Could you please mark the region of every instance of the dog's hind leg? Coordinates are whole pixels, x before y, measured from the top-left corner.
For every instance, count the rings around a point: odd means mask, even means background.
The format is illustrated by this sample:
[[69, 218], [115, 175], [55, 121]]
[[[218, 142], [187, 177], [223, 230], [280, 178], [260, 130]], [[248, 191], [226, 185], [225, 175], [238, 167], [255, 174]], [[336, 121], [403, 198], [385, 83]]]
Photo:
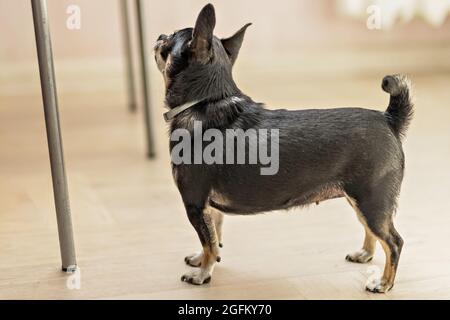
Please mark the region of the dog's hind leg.
[[370, 230], [363, 215], [359, 209], [351, 198], [347, 197], [348, 201], [355, 211], [357, 215], [358, 219], [364, 227], [365, 231], [365, 236], [362, 248], [355, 252], [348, 254], [345, 259], [348, 261], [358, 263], [366, 263], [371, 261], [373, 257], [375, 250], [376, 242], [376, 238]]
[[[385, 278], [387, 283], [386, 287], [392, 287], [394, 284], [395, 278], [397, 271], [400, 256], [403, 245], [403, 240], [396, 229], [391, 220], [386, 234], [380, 237], [380, 241], [385, 252], [387, 261], [390, 263], [386, 264], [384, 273], [383, 278]], [[367, 288], [369, 291], [376, 292], [383, 292], [383, 285], [370, 286]]]
[[[349, 201], [358, 209], [361, 214], [360, 218], [366, 226], [368, 230], [381, 244], [384, 250], [386, 257], [385, 267], [381, 279], [377, 279], [367, 284], [366, 289], [371, 292], [382, 293], [386, 292], [393, 287], [400, 256], [403, 244], [403, 240], [396, 230], [393, 224], [393, 216], [395, 205], [395, 195], [385, 193], [386, 184], [383, 188], [377, 188], [371, 192], [361, 193], [354, 198], [349, 197]], [[369, 244], [373, 244], [373, 239], [371, 239]], [[393, 190], [388, 188], [386, 190]]]
[[[211, 279], [212, 273], [216, 262], [220, 259], [218, 254], [219, 252], [218, 240], [214, 221], [210, 211], [193, 205], [186, 205], [186, 210], [190, 221], [198, 235], [203, 248], [202, 252], [194, 257], [186, 257], [186, 262], [191, 265], [190, 261], [198, 263], [200, 268], [193, 271], [182, 276], [180, 280], [193, 284], [200, 285], [204, 283], [208, 283]], [[192, 261], [197, 259], [200, 261]]]
[[373, 231], [376, 235], [382, 246], [386, 256], [385, 268], [381, 279], [372, 282], [367, 284], [366, 290], [377, 293], [385, 293], [393, 287], [398, 265], [403, 244], [403, 240], [394, 227], [391, 216], [384, 221], [386, 222], [383, 226], [375, 224], [371, 227]]

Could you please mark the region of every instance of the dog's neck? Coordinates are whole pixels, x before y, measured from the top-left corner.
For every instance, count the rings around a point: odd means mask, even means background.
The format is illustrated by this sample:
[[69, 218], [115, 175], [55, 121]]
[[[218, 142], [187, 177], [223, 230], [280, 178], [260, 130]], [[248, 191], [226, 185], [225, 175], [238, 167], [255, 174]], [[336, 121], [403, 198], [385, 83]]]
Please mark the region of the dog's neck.
[[239, 96], [243, 94], [239, 90], [232, 77], [231, 71], [224, 66], [218, 66], [214, 67], [198, 65], [194, 67], [190, 67], [175, 77], [175, 78], [166, 89], [165, 104], [170, 109], [189, 103], [196, 101], [202, 101], [209, 100], [216, 101], [234, 96]]

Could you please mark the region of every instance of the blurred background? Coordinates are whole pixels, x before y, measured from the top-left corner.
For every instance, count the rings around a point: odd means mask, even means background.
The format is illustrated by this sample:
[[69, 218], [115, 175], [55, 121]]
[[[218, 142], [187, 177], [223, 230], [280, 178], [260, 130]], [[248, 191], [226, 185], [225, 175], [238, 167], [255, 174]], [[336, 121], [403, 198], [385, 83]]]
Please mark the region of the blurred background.
[[[448, 0], [400, 0], [392, 1], [344, 0], [322, 1], [292, 0], [275, 1], [213, 1], [218, 12], [216, 35], [224, 37], [229, 36], [247, 22], [254, 22], [247, 35], [237, 70], [255, 69], [254, 73], [269, 66], [277, 67], [290, 66], [279, 71], [284, 74], [293, 72], [299, 77], [326, 75], [330, 77], [381, 72], [380, 68], [396, 68], [403, 71], [438, 72], [448, 72], [448, 55], [443, 54], [448, 48], [450, 37], [450, 20], [446, 19], [450, 5]], [[49, 0], [48, 5], [55, 58], [61, 90], [97, 90], [116, 88], [121, 85], [123, 53], [120, 7], [118, 1], [104, 0]], [[0, 0], [1, 38], [0, 54], [1, 68], [1, 95], [8, 95], [17, 91], [32, 93], [36, 88], [35, 63], [36, 57], [30, 5], [28, 1]], [[146, 19], [148, 39], [150, 48], [158, 35], [193, 25], [196, 15], [205, 2], [200, 0], [184, 1], [169, 0], [162, 2], [148, 0], [146, 4]], [[77, 5], [81, 10], [81, 29], [71, 30], [65, 26], [69, 15], [66, 11], [70, 5]], [[380, 7], [381, 29], [368, 29], [367, 24], [373, 11], [369, 8], [373, 3]], [[98, 76], [104, 79], [94, 88], [89, 85], [83, 85], [80, 77], [90, 80]], [[156, 67], [151, 63], [151, 75], [155, 73]], [[382, 52], [387, 57], [379, 57]]]
[[[196, 236], [187, 220], [170, 172], [167, 127], [163, 120], [163, 80], [152, 60], [151, 49], [158, 35], [194, 25], [197, 14], [207, 2], [198, 0], [144, 1], [149, 52], [149, 68], [153, 121], [158, 157], [150, 161], [145, 158], [144, 127], [141, 100], [136, 114], [127, 110], [125, 60], [119, 0], [48, 0], [48, 6], [67, 169], [79, 260], [85, 275], [84, 290], [74, 291], [66, 290], [63, 276], [55, 273], [59, 264], [59, 256], [33, 25], [30, 2], [25, 0], [0, 0], [0, 276], [0, 298], [71, 298], [134, 297], [157, 298], [366, 298], [363, 287], [367, 269], [344, 263], [345, 254], [358, 248], [362, 240], [362, 229], [345, 201], [333, 200], [310, 210], [314, 215], [267, 215], [261, 218], [231, 218], [226, 221], [225, 232], [237, 235], [227, 242], [225, 260], [228, 264], [217, 271], [217, 280], [208, 292], [188, 288], [177, 281], [183, 269], [182, 258], [198, 247]], [[280, 107], [294, 109], [313, 107], [358, 106], [384, 110], [389, 99], [379, 86], [385, 74], [406, 73], [412, 80], [416, 97], [416, 115], [406, 139], [407, 172], [400, 201], [399, 228], [407, 243], [399, 272], [398, 285], [392, 298], [450, 298], [450, 260], [448, 227], [450, 223], [448, 196], [450, 184], [449, 164], [450, 77], [450, 0], [284, 0], [280, 1], [252, 0], [213, 1], [217, 14], [216, 36], [228, 37], [249, 21], [253, 23], [247, 32], [234, 72], [237, 84], [248, 95], [272, 108]], [[69, 5], [77, 5], [81, 11], [80, 29], [72, 30], [66, 27]], [[268, 219], [272, 228], [283, 230], [283, 236], [273, 230], [271, 257], [267, 256]], [[293, 256], [316, 260], [310, 267], [286, 259]], [[136, 29], [134, 1], [129, 1], [133, 35]], [[242, 245], [250, 227], [255, 231], [251, 243]], [[330, 223], [346, 231], [337, 236], [330, 232]], [[282, 268], [263, 266], [268, 260], [281, 262]], [[380, 251], [374, 263], [381, 266], [384, 260]], [[135, 72], [140, 67], [135, 49]], [[107, 272], [102, 268], [106, 264], [112, 267]], [[229, 292], [237, 286], [245, 290]], [[299, 239], [293, 244], [288, 237]], [[131, 41], [136, 48], [136, 36]]]

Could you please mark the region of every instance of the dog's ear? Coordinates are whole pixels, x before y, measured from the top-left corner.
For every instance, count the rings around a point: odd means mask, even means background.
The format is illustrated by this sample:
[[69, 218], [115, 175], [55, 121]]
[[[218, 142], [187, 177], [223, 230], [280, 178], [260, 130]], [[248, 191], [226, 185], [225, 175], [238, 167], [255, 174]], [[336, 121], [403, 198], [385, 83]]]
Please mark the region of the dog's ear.
[[207, 4], [201, 11], [197, 19], [193, 33], [192, 39], [190, 45], [195, 57], [201, 62], [206, 63], [211, 56], [212, 52], [213, 31], [215, 26], [216, 21], [215, 16], [215, 12], [214, 8], [212, 4]]
[[236, 60], [243, 41], [246, 30], [251, 24], [252, 23], [248, 23], [245, 25], [232, 36], [228, 38], [222, 39], [221, 40], [222, 44], [227, 52], [232, 64], [234, 64]]

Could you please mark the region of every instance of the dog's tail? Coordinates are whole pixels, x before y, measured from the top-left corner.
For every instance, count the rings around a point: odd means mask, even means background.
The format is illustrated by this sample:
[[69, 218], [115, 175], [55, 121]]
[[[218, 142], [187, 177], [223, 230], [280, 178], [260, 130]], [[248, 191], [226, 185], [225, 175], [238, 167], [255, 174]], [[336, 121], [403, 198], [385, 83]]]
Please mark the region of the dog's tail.
[[406, 76], [398, 74], [396, 75], [389, 75], [384, 77], [382, 81], [382, 89], [386, 92], [390, 94], [390, 100], [389, 105], [385, 113], [389, 124], [395, 134], [398, 138], [402, 138], [404, 136], [413, 117], [413, 103], [411, 93], [411, 82]]

